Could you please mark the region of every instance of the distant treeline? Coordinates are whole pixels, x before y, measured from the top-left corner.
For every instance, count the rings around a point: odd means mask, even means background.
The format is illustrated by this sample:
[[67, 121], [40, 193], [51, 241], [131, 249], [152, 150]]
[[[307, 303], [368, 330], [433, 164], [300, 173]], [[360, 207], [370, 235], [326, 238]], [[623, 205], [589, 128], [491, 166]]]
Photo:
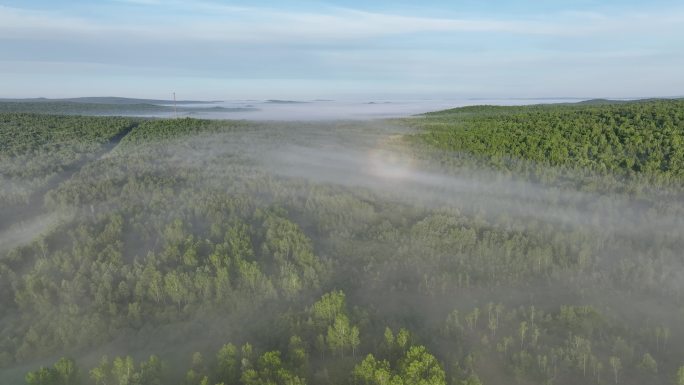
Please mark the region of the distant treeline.
[[174, 108], [173, 106], [139, 102], [132, 102], [127, 104], [122, 101], [118, 101], [110, 103], [103, 102], [60, 100], [37, 100], [15, 101], [4, 101], [0, 100], [0, 113], [6, 113], [13, 112], [47, 114], [72, 115], [106, 115], [110, 116], [123, 115], [152, 115], [167, 114], [170, 118], [175, 112], [183, 114], [187, 114], [207, 112], [230, 112], [253, 111], [257, 108], [245, 107], [240, 107], [232, 108], [217, 106], [207, 107], [189, 107], [188, 104], [197, 104], [195, 103], [185, 103]]

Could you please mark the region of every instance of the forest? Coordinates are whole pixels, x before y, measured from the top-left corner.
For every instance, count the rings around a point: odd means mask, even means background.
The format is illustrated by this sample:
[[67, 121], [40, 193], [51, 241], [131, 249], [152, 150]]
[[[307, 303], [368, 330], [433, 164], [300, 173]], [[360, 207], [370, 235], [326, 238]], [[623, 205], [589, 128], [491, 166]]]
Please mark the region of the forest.
[[38, 385], [368, 385], [649, 384], [684, 385], [684, 100], [652, 100], [618, 103], [464, 107], [401, 119], [315, 122], [274, 122], [74, 116], [12, 112], [0, 112], [0, 383]]

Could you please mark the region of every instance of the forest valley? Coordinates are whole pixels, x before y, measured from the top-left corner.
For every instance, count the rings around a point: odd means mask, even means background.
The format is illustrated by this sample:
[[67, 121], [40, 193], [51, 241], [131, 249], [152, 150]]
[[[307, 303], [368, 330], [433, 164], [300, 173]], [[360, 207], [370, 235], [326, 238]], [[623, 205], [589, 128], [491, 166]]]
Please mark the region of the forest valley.
[[333, 385], [684, 384], [684, 100], [653, 100], [623, 103], [541, 105], [518, 107], [473, 106], [401, 119], [295, 123], [73, 116], [11, 112], [0, 112], [0, 384], [121, 385]]

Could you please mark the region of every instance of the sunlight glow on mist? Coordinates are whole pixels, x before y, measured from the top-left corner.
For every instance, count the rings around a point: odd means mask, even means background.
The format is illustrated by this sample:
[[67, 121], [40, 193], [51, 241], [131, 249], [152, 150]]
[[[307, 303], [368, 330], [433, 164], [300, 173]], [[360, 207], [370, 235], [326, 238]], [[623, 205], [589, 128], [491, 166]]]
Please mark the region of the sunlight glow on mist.
[[410, 177], [413, 171], [413, 163], [411, 159], [399, 153], [380, 148], [369, 151], [368, 160], [369, 167], [368, 171], [371, 176], [373, 176], [384, 179], [397, 180], [404, 180]]

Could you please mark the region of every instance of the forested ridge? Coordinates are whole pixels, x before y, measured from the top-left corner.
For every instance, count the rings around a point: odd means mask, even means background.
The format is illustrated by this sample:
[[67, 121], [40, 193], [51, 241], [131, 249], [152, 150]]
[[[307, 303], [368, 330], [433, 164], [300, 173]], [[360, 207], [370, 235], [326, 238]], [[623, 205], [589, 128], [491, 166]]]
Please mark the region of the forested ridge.
[[649, 184], [664, 185], [674, 184], [681, 187], [684, 176], [684, 100], [650, 100], [637, 102], [614, 104], [569, 104], [514, 107], [490, 106], [472, 106], [425, 114], [423, 119], [416, 119], [415, 125], [428, 131], [421, 137], [435, 147], [477, 155], [485, 163], [498, 167], [517, 168], [515, 161], [524, 160], [532, 161], [539, 165], [637, 178], [646, 178]]
[[0, 100], [0, 113], [25, 113], [65, 115], [92, 115], [97, 116], [120, 115], [133, 116], [137, 115], [150, 116], [162, 116], [171, 117], [178, 113], [185, 115], [190, 115], [198, 113], [217, 112], [253, 111], [257, 109], [249, 107], [234, 107], [236, 108], [218, 106], [200, 107], [191, 105], [200, 102], [179, 102], [177, 107], [170, 105], [173, 101], [124, 99], [119, 100], [103, 98], [101, 101], [75, 98], [76, 99], [48, 99], [44, 100], [34, 99]]
[[[136, 120], [0, 113], [3, 205], [22, 201], [22, 194], [6, 187], [28, 182], [41, 189], [40, 214], [52, 218], [37, 232], [13, 219], [8, 231], [21, 232], [26, 241], [0, 252], [0, 382], [36, 384], [243, 384], [466, 385], [489, 384], [684, 384], [684, 203], [682, 199], [684, 115], [682, 101], [652, 101], [626, 104], [509, 107], [468, 107], [407, 119], [380, 122], [268, 123], [193, 120]], [[73, 175], [49, 186], [50, 175], [85, 158]], [[111, 149], [102, 146], [125, 130], [126, 136]]]
[[[3, 180], [2, 203], [6, 204], [26, 201], [31, 187], [39, 187], [57, 173], [93, 155], [107, 142], [133, 124], [130, 119], [111, 117], [102, 118], [86, 117], [72, 118], [14, 113], [0, 115], [2, 130], [0, 134], [0, 164]], [[18, 185], [13, 195], [7, 188], [14, 180], [28, 186], [23, 189]]]

